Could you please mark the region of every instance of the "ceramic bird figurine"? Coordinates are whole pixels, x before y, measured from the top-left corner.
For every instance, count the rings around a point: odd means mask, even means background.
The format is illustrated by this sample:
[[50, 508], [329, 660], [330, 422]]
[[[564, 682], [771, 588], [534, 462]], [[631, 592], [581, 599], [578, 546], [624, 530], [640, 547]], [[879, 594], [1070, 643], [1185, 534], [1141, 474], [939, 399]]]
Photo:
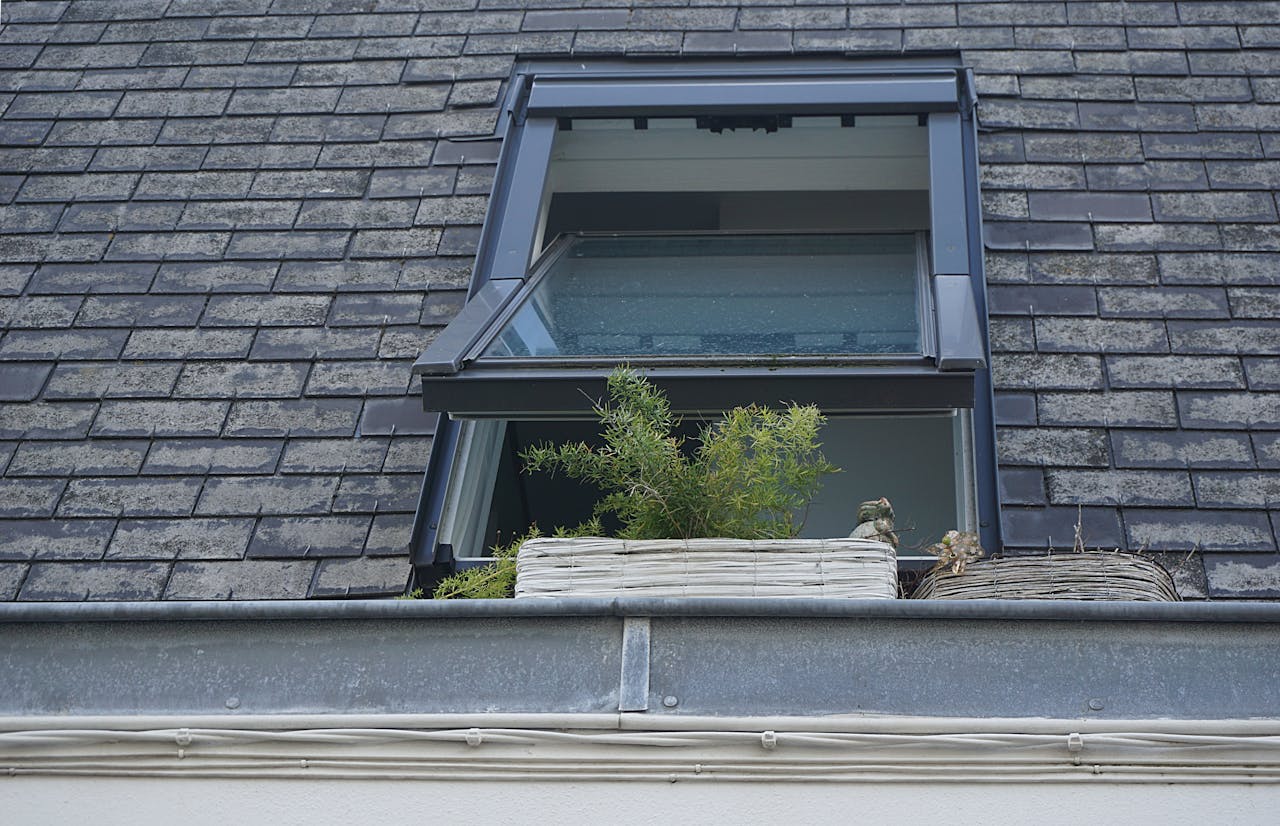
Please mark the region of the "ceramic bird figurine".
[[849, 536], [853, 538], [863, 538], [886, 542], [896, 549], [900, 542], [894, 530], [894, 513], [891, 503], [886, 498], [882, 497], [877, 500], [867, 501], [860, 504], [857, 511], [858, 523]]
[[951, 530], [939, 542], [926, 548], [926, 551], [939, 557], [934, 569], [949, 567], [954, 574], [962, 574], [967, 564], [980, 558], [985, 554], [976, 533]]

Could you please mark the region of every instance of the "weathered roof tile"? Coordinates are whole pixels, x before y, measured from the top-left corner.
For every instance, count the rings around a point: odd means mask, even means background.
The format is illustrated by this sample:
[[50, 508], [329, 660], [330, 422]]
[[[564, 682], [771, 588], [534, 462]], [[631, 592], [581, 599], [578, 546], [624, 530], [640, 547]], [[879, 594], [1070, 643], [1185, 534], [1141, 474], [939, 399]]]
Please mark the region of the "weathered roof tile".
[[[1280, 245], [1271, 157], [1280, 157], [1280, 56], [1272, 2], [1090, 2], [639, 4], [574, 0], [223, 0], [8, 3], [0, 67], [0, 396], [0, 501], [23, 548], [0, 547], [0, 599], [277, 598], [383, 595], [404, 588], [413, 511], [436, 420], [423, 412], [407, 367], [463, 303], [501, 144], [492, 133], [516, 55], [901, 54], [902, 49], [957, 52], [977, 74], [988, 278], [1006, 543], [1016, 551], [1070, 544], [1079, 502], [1090, 545], [1167, 548], [1168, 559], [1200, 542], [1210, 577], [1195, 563], [1178, 580], [1191, 597], [1273, 597], [1275, 484], [1268, 472], [1280, 468], [1279, 374], [1270, 322], [1280, 307]], [[49, 535], [34, 564], [30, 526]], [[191, 510], [200, 516], [116, 515]]]

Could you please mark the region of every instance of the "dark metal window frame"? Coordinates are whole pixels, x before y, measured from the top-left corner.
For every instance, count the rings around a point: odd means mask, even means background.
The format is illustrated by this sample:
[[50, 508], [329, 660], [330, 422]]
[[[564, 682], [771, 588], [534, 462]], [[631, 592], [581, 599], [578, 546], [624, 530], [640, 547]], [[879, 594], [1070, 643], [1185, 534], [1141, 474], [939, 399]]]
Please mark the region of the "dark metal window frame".
[[[534, 388], [544, 410], [521, 410], [531, 416], [556, 415], [581, 405], [583, 391], [603, 390], [604, 369], [565, 364], [551, 368], [466, 363], [467, 357], [528, 280], [559, 117], [650, 117], [698, 114], [918, 114], [928, 125], [931, 231], [929, 236], [936, 354], [929, 364], [906, 364], [883, 360], [789, 367], [784, 380], [772, 365], [672, 367], [655, 364], [645, 371], [666, 388], [678, 409], [721, 409], [768, 386], [792, 398], [820, 397], [828, 408], [857, 410], [871, 394], [884, 409], [973, 407], [980, 530], [987, 548], [999, 547], [991, 388], [986, 367], [986, 334], [972, 77], [955, 59], [902, 59], [873, 61], [707, 62], [634, 63], [622, 61], [521, 64], [513, 74], [498, 131], [505, 134], [488, 217], [482, 232], [468, 303], [413, 368], [423, 382], [424, 402], [433, 410], [431, 391], [446, 382], [454, 399], [462, 389], [471, 407], [482, 414], [510, 416], [509, 408], [484, 412], [485, 401]], [[456, 447], [458, 422], [441, 416], [414, 531], [414, 563], [420, 580], [428, 581], [454, 568], [449, 548], [436, 546], [436, 533]]]

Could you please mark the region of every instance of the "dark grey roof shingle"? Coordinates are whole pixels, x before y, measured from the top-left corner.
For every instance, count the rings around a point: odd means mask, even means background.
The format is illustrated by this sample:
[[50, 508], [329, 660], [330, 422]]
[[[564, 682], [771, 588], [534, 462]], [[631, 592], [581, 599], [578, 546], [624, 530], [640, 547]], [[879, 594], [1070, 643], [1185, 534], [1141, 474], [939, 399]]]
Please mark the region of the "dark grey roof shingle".
[[277, 598], [387, 594], [403, 587], [412, 514], [434, 427], [408, 380], [408, 364], [461, 305], [500, 143], [492, 137], [502, 85], [518, 55], [898, 53], [904, 50], [959, 50], [978, 74], [980, 133], [1006, 541], [1013, 550], [1069, 544], [1079, 504], [1090, 543], [1205, 555], [1178, 575], [1189, 592], [1217, 597], [1280, 597], [1275, 518], [1280, 447], [1280, 373], [1275, 366], [1280, 290], [1280, 236], [1274, 192], [1280, 161], [1280, 15], [1274, 2], [971, 2], [693, 5], [659, 1], [632, 8], [591, 0], [221, 0], [4, 2], [0, 24], [0, 598], [35, 599]]

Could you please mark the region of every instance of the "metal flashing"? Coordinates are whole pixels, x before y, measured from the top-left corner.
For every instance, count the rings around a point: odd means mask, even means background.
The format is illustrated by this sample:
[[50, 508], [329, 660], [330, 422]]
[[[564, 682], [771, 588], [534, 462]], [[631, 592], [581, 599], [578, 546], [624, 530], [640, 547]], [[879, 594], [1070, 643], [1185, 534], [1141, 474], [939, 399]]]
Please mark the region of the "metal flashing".
[[[495, 713], [618, 714], [619, 705], [645, 704], [644, 716], [660, 718], [901, 714], [926, 717], [1231, 720], [1272, 715], [1280, 666], [1271, 655], [1280, 639], [1280, 606], [1272, 604], [980, 603], [831, 600], [674, 599], [556, 600], [527, 599], [465, 602], [221, 603], [0, 606], [6, 644], [0, 652], [0, 715], [209, 715]], [[637, 691], [647, 670], [645, 698]]]

